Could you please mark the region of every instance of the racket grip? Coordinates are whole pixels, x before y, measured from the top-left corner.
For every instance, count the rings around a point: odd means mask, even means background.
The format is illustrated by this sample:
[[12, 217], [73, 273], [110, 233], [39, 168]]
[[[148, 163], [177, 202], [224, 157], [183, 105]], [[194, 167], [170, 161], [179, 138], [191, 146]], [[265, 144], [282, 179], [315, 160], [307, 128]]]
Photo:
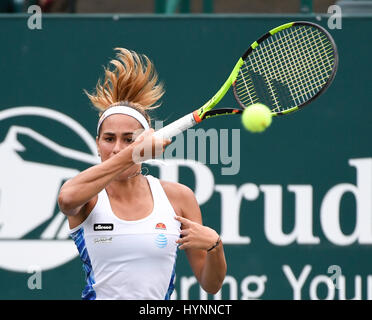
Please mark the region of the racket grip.
[[196, 123], [193, 113], [190, 113], [179, 119], [160, 129], [154, 133], [155, 138], [156, 137], [161, 137], [165, 139], [169, 139], [188, 129], [189, 128], [193, 127]]

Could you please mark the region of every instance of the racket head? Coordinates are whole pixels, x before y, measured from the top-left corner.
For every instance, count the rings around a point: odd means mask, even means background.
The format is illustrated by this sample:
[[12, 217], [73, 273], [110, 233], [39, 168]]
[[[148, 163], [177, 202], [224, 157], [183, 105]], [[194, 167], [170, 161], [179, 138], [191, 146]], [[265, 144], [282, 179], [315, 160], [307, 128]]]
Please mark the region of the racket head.
[[329, 32], [319, 25], [305, 21], [298, 21], [285, 24], [271, 30], [251, 45], [241, 58], [244, 62], [235, 80], [232, 84], [234, 95], [240, 106], [243, 109], [255, 103], [263, 103], [270, 108], [273, 116], [282, 115], [296, 111], [308, 104], [325, 92], [332, 82], [336, 74], [338, 66], [338, 54], [336, 44]]

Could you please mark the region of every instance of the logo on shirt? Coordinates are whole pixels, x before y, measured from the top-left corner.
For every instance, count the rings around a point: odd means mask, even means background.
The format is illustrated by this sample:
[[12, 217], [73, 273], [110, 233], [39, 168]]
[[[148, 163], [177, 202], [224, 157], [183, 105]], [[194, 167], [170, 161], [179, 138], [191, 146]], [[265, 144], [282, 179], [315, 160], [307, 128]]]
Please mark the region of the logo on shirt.
[[114, 225], [109, 223], [101, 223], [99, 224], [94, 224], [94, 231], [112, 231], [114, 229]]
[[111, 243], [112, 241], [112, 237], [98, 237], [100, 238], [95, 238], [94, 241], [94, 243]]
[[167, 237], [163, 234], [158, 234], [155, 240], [155, 243], [158, 248], [165, 248], [167, 245], [168, 241]]
[[166, 230], [166, 225], [163, 223], [159, 222], [158, 224], [157, 222], [155, 229]]

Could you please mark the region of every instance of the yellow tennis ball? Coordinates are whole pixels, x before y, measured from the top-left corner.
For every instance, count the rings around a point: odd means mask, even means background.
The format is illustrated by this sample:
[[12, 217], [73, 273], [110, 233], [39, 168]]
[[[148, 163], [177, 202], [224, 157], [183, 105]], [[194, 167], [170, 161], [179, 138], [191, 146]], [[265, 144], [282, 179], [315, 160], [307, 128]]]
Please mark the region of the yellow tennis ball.
[[248, 107], [243, 111], [242, 116], [242, 123], [245, 128], [251, 132], [261, 132], [265, 130], [271, 124], [272, 120], [271, 110], [265, 105], [260, 103], [256, 103]]

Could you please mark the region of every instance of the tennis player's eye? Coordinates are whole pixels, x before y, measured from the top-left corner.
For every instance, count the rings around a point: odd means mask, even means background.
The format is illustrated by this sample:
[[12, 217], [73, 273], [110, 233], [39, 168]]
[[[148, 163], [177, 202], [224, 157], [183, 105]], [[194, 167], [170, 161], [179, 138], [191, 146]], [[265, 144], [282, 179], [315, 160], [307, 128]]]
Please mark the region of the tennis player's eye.
[[107, 142], [112, 142], [113, 140], [113, 138], [111, 137], [107, 137], [103, 139]]

